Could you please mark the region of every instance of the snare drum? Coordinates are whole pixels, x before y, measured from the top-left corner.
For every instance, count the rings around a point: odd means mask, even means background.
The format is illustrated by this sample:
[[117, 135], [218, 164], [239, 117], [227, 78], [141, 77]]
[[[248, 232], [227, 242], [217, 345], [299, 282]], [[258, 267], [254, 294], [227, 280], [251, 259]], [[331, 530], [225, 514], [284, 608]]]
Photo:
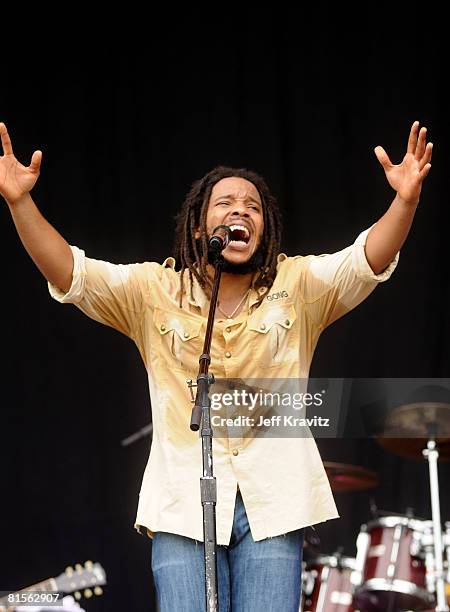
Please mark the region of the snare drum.
[[435, 598], [431, 591], [433, 586], [429, 579], [423, 545], [424, 534], [429, 533], [433, 522], [400, 516], [386, 516], [362, 525], [357, 541], [356, 571], [352, 574], [352, 581], [355, 587], [354, 596], [355, 606], [365, 610], [381, 611], [412, 610], [426, 610], [433, 606]]
[[355, 559], [338, 555], [318, 556], [306, 563], [302, 572], [302, 598], [300, 612], [353, 612], [351, 575], [355, 567]]

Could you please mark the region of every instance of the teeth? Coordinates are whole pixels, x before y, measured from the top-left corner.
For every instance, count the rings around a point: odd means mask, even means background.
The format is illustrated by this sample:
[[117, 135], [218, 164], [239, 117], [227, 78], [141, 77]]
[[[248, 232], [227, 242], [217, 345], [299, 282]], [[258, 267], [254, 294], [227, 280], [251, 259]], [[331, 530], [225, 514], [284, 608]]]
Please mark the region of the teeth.
[[249, 236], [249, 231], [247, 227], [240, 225], [231, 225], [230, 227], [231, 231], [238, 230], [245, 231], [243, 232], [247, 235], [245, 236]]

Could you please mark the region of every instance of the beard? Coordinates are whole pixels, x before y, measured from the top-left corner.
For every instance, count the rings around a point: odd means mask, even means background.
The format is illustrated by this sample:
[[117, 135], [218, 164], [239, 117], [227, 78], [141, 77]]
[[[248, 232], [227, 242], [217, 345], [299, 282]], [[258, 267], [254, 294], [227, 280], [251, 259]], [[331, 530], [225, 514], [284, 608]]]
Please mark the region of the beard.
[[[257, 249], [253, 254], [246, 262], [238, 263], [234, 263], [227, 261], [224, 257], [224, 263], [222, 267], [222, 272], [232, 274], [243, 275], [256, 272], [262, 268], [264, 261], [264, 253], [260, 243]], [[217, 257], [218, 256], [208, 252], [208, 263], [214, 265]]]

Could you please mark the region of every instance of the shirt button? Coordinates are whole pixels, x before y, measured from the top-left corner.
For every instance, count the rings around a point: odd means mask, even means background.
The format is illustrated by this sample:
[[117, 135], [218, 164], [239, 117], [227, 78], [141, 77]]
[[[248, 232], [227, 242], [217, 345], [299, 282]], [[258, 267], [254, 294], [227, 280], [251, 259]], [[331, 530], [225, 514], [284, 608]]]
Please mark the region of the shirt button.
[[183, 336], [185, 337], [183, 338], [189, 338], [189, 334], [188, 332], [184, 332]]
[[238, 449], [234, 449], [232, 452], [233, 455], [236, 456], [240, 453], [239, 452]]
[[290, 320], [288, 319], [286, 320], [285, 321], [285, 325], [289, 326], [290, 324]]
[[226, 332], [230, 333], [231, 331], [231, 327], [227, 327], [226, 330]]
[[231, 354], [228, 350], [225, 354], [225, 357], [230, 358], [231, 356]]
[[161, 331], [165, 331], [166, 329], [165, 325], [161, 325], [160, 328]]
[[266, 326], [264, 323], [260, 325], [260, 329], [263, 330], [267, 329], [266, 328]]

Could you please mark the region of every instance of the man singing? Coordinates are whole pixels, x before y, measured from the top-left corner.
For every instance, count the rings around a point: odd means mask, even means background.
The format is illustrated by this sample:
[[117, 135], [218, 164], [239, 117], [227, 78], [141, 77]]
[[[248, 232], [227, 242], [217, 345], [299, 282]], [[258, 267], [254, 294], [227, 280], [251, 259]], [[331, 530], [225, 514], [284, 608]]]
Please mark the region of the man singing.
[[[193, 184], [178, 215], [174, 256], [161, 263], [117, 265], [87, 257], [82, 249], [70, 245], [43, 217], [29, 195], [39, 175], [42, 153], [36, 150], [28, 167], [16, 161], [5, 125], [0, 124], [3, 155], [0, 159], [0, 192], [7, 203], [23, 245], [48, 282], [51, 295], [60, 302], [74, 304], [87, 315], [126, 334], [136, 343], [147, 369], [152, 409], [153, 441], [139, 499], [136, 527], [152, 537], [152, 566], [160, 612], [198, 612], [205, 609], [202, 511], [199, 481], [202, 471], [201, 438], [189, 428], [191, 413], [186, 379], [196, 377], [203, 344], [214, 270], [208, 255], [208, 240], [217, 225], [230, 226], [231, 241], [222, 252], [225, 262], [219, 293], [212, 342], [210, 371], [218, 378], [307, 378], [315, 347], [323, 329], [363, 301], [381, 281], [388, 279], [397, 263], [398, 253], [408, 234], [418, 204], [423, 182], [431, 167], [432, 143], [426, 143], [426, 128], [413, 123], [403, 161], [395, 166], [380, 146], [374, 150], [396, 195], [386, 213], [370, 228], [360, 233], [353, 244], [334, 254], [289, 257], [280, 253], [281, 221], [277, 203], [262, 177], [251, 171], [218, 166]], [[297, 612], [299, 607], [303, 534], [304, 527], [338, 517], [330, 486], [314, 440], [306, 437], [281, 438], [256, 436], [252, 438], [213, 438], [214, 474], [217, 480], [217, 558], [220, 611], [245, 612]]]

